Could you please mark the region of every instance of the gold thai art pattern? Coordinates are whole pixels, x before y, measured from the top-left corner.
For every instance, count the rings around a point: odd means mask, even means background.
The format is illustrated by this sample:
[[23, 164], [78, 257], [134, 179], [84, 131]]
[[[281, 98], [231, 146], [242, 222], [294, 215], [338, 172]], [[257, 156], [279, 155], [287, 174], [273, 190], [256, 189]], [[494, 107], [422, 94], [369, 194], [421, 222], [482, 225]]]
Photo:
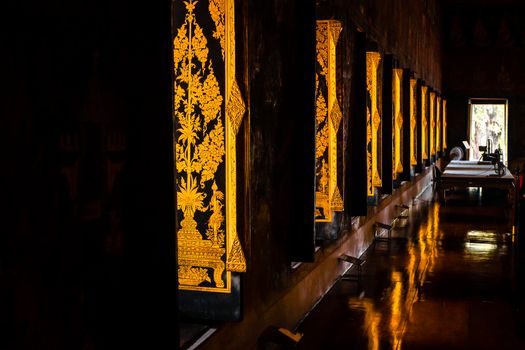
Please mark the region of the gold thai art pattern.
[[417, 165], [417, 79], [410, 79], [410, 165], [413, 166]]
[[443, 150], [446, 150], [447, 148], [447, 109], [446, 107], [447, 103], [446, 99], [443, 99], [442, 102], [443, 126], [443, 130], [442, 134], [443, 138]]
[[367, 81], [367, 155], [368, 181], [367, 190], [368, 196], [374, 196], [375, 191], [374, 188], [382, 186], [380, 171], [379, 156], [380, 152], [379, 147], [381, 135], [381, 110], [379, 104], [381, 91], [380, 84], [378, 80], [378, 72], [381, 61], [381, 56], [379, 52], [366, 52]]
[[[229, 293], [231, 289], [231, 271], [242, 272], [246, 270], [246, 264], [236, 230], [236, 158], [235, 139], [237, 130], [246, 109], [235, 80], [234, 43], [234, 25], [233, 0], [210, 0], [206, 9], [206, 1], [175, 1], [174, 6], [185, 13], [184, 22], [178, 25], [174, 41], [174, 126], [174, 150], [176, 165], [178, 268], [179, 289], [184, 290]], [[213, 52], [205, 34], [212, 29], [201, 27], [200, 22], [207, 22], [206, 16], [210, 16], [216, 27], [211, 37], [219, 42], [223, 52]], [[224, 65], [224, 76], [218, 74], [215, 68]]]
[[319, 222], [332, 222], [332, 211], [344, 211], [343, 202], [337, 179], [338, 170], [337, 157], [337, 136], [342, 118], [340, 106], [337, 98], [336, 59], [336, 47], [342, 27], [340, 21], [330, 20], [316, 21], [316, 131], [316, 198], [315, 219]]
[[441, 96], [437, 95], [436, 98], [436, 152], [440, 152], [442, 151], [441, 146], [441, 101]]
[[209, 11], [212, 19], [215, 25], [215, 31], [213, 31], [213, 37], [219, 41], [221, 47], [223, 60], [224, 59], [225, 47], [225, 36], [226, 38], [225, 32], [226, 28], [225, 27], [225, 5], [226, 5], [224, 0], [209, 0]]
[[403, 73], [402, 69], [397, 68], [393, 70], [393, 102], [394, 122], [393, 139], [394, 137], [393, 178], [395, 179], [397, 174], [403, 173], [402, 154], [402, 131], [403, 126], [402, 89]]
[[422, 159], [425, 160], [429, 159], [428, 150], [428, 119], [427, 115], [428, 93], [428, 86], [421, 86], [421, 123], [422, 127], [421, 134], [421, 145]]
[[430, 133], [429, 139], [430, 147], [430, 156], [433, 157], [436, 153], [436, 140], [435, 136], [436, 126], [435, 109], [436, 93], [432, 91], [431, 93], [430, 91], [430, 99], [429, 103], [430, 111], [429, 113], [430, 121], [429, 129]]

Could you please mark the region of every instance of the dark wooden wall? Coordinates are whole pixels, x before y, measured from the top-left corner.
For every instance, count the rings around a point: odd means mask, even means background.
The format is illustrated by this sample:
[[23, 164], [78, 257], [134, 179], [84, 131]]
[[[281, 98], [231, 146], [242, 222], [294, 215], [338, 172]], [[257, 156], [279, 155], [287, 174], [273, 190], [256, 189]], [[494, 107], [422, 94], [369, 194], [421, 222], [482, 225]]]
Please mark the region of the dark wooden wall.
[[508, 121], [509, 137], [509, 160], [517, 160], [516, 165], [522, 165], [525, 154], [525, 141], [522, 136], [524, 128], [520, 126], [525, 122], [525, 69], [523, 63], [525, 59], [525, 23], [523, 16], [525, 5], [519, 1], [489, 2], [479, 3], [467, 1], [460, 5], [449, 2], [444, 2], [443, 13], [444, 63], [443, 78], [444, 90], [448, 99], [449, 148], [460, 145], [462, 140], [466, 140], [468, 135], [468, 98], [509, 98], [509, 117]]
[[395, 59], [398, 67], [408, 69], [419, 79], [439, 91], [442, 87], [441, 78], [442, 74], [441, 47], [441, 8], [436, 1], [407, 0], [403, 1], [358, 0], [354, 1], [330, 0], [317, 0], [316, 19], [333, 19], [342, 21], [343, 27], [338, 48], [341, 56], [342, 77], [339, 81], [339, 85], [343, 115], [343, 142], [345, 146], [344, 187], [345, 212], [341, 215], [335, 215], [332, 224], [316, 224], [317, 237], [336, 237], [349, 228], [351, 216], [367, 214], [366, 191], [366, 157], [364, 143], [361, 139], [366, 131], [366, 124], [361, 124], [366, 114], [366, 109], [364, 105], [366, 88], [366, 69], [363, 49], [372, 47]]
[[[338, 63], [340, 67], [339, 95], [343, 114], [344, 186], [346, 212], [335, 214], [332, 223], [315, 225], [316, 236], [326, 240], [317, 242], [323, 247], [351, 231], [352, 215], [366, 215], [366, 163], [364, 141], [366, 133], [366, 110], [363, 103], [366, 90], [366, 70], [364, 55], [367, 41], [375, 41], [383, 50], [396, 58], [400, 67], [408, 68], [437, 88], [441, 89], [440, 12], [434, 1], [405, 1], [403, 6], [381, 1], [318, 1], [315, 14], [313, 1], [253, 1], [244, 2], [241, 30], [237, 43], [242, 48], [244, 79], [242, 89], [246, 92], [249, 115], [245, 122], [246, 134], [250, 141], [247, 196], [250, 208], [249, 223], [244, 233], [249, 270], [243, 276], [244, 320], [239, 324], [229, 324], [203, 346], [207, 349], [240, 348], [251, 343], [258, 334], [245, 333], [249, 327], [241, 323], [259, 324], [265, 312], [317, 266], [317, 261], [303, 265], [295, 272], [291, 267], [291, 261], [312, 262], [313, 255], [304, 254], [312, 251], [313, 220], [308, 207], [311, 203], [313, 169], [304, 161], [311, 159], [312, 143], [311, 117], [314, 87], [314, 48], [304, 35], [314, 35], [313, 19], [335, 19], [344, 23], [338, 46]], [[353, 193], [363, 190], [364, 210], [349, 202]], [[359, 145], [355, 140], [362, 140], [362, 149], [355, 151]], [[305, 294], [314, 292], [304, 289]]]
[[[280, 193], [289, 187], [299, 188], [306, 185], [304, 178], [312, 169], [299, 170], [296, 174], [304, 174], [289, 181], [281, 176], [280, 164], [286, 167], [302, 161], [304, 150], [288, 155], [283, 164], [283, 151], [289, 152], [287, 148], [298, 126], [291, 127], [287, 125], [289, 118], [303, 109], [303, 121], [308, 122], [307, 104], [299, 99], [289, 100], [288, 83], [296, 96], [309, 96], [299, 88], [305, 84], [297, 79], [296, 70], [312, 68], [308, 65], [290, 66], [293, 61], [285, 57], [295, 55], [286, 48], [289, 43], [304, 37], [304, 31], [312, 32], [312, 27], [307, 27], [289, 12], [294, 5], [285, 5], [277, 3], [260, 3], [255, 1], [248, 4], [246, 24], [248, 42], [245, 53], [248, 57], [247, 67], [251, 126], [251, 200], [252, 210], [251, 243], [248, 248], [251, 253], [252, 270], [247, 275], [248, 282], [254, 277], [253, 285], [247, 283], [248, 293], [247, 303], [258, 303], [259, 299], [272, 299], [280, 294], [279, 289], [292, 284], [296, 277], [290, 272], [289, 263], [293, 258], [283, 244], [290, 243], [281, 239], [287, 236], [280, 224], [275, 225], [276, 213], [283, 213], [287, 216], [295, 215], [299, 197], [289, 197], [289, 191], [280, 199], [268, 197], [278, 189]], [[425, 7], [421, 1], [407, 1], [404, 6], [378, 1], [317, 1], [316, 19], [335, 19], [343, 22], [343, 30], [338, 47], [341, 76], [339, 87], [344, 118], [343, 125], [344, 150], [348, 153], [354, 144], [352, 138], [357, 131], [352, 129], [356, 119], [364, 118], [365, 114], [357, 115], [356, 110], [366, 111], [352, 103], [360, 103], [354, 96], [359, 95], [358, 89], [365, 89], [365, 80], [361, 80], [362, 85], [356, 85], [353, 80], [356, 75], [355, 69], [360, 53], [355, 50], [359, 30], [365, 31], [369, 40], [374, 40], [397, 59], [400, 65], [412, 69], [421, 78], [433, 83], [437, 88], [441, 87], [440, 15], [438, 6], [430, 0]], [[317, 237], [337, 237], [350, 227], [351, 215], [348, 211], [335, 215], [332, 224], [316, 224]], [[310, 228], [300, 219], [287, 229], [299, 232], [291, 242], [296, 244], [308, 237]], [[310, 2], [300, 2], [296, 10], [303, 16], [313, 16]], [[351, 158], [346, 158], [345, 179], [358, 171], [350, 165]], [[277, 291], [273, 297], [264, 289], [263, 285], [276, 287]], [[346, 196], [352, 192], [352, 183], [344, 181]], [[284, 116], [278, 116], [285, 110]]]
[[1, 12], [0, 29], [1, 54], [0, 59], [0, 196], [1, 200], [0, 243], [0, 349], [113, 349], [130, 347], [159, 348], [177, 346], [176, 269], [174, 226], [174, 206], [171, 108], [172, 68], [170, 1], [158, 1], [147, 5], [118, 0], [81, 2], [57, 1], [6, 2]]
[[282, 2], [248, 1], [243, 8], [245, 36], [239, 37], [238, 44], [244, 47], [243, 52], [246, 56], [244, 86], [247, 91], [249, 127], [247, 131], [250, 141], [247, 169], [250, 179], [247, 186], [250, 208], [249, 214], [251, 225], [245, 230], [248, 271], [245, 275], [245, 303], [247, 312], [257, 312], [273, 302], [279, 294], [270, 291], [283, 291], [289, 283], [291, 261], [313, 261], [314, 245], [314, 215], [315, 113], [315, 75], [304, 74], [305, 70], [315, 72], [315, 6], [313, 1], [296, 1]]
[[336, 19], [340, 18], [346, 21], [350, 20], [361, 31], [366, 32], [367, 38], [376, 42], [382, 50], [393, 55], [399, 62], [399, 67], [410, 68], [420, 78], [426, 81], [428, 85], [441, 90], [442, 69], [441, 38], [441, 8], [438, 1], [434, 0], [423, 1], [419, 0], [386, 1], [380, 0], [354, 0], [350, 1], [338, 0], [318, 0], [318, 16], [327, 17]]
[[[9, 3], [2, 9], [0, 71], [0, 157], [2, 164], [0, 191], [2, 206], [0, 245], [0, 323], [7, 336], [0, 339], [1, 348], [41, 349], [116, 348], [133, 345], [148, 348], [177, 348], [176, 272], [171, 107], [171, 53], [170, 1], [139, 4], [120, 0], [80, 2], [30, 0], [22, 3]], [[441, 89], [440, 12], [435, 1], [327, 0], [311, 1], [239, 1], [239, 81], [249, 109], [243, 127], [246, 187], [240, 189], [244, 212], [241, 232], [249, 269], [243, 278], [244, 317], [258, 317], [317, 265], [308, 263], [299, 273], [291, 271], [292, 260], [313, 261], [314, 124], [308, 121], [314, 114], [315, 18], [342, 20], [341, 87], [344, 149], [351, 154], [354, 128], [364, 116], [359, 97], [364, 95], [363, 62], [363, 53], [354, 50], [365, 47], [366, 38], [397, 59], [401, 67], [410, 69], [435, 88]], [[323, 228], [339, 235], [350, 227], [352, 218], [349, 210]], [[345, 180], [357, 172], [350, 156], [345, 154]], [[352, 191], [353, 182], [345, 183], [345, 196]], [[357, 76], [363, 85], [354, 83]]]

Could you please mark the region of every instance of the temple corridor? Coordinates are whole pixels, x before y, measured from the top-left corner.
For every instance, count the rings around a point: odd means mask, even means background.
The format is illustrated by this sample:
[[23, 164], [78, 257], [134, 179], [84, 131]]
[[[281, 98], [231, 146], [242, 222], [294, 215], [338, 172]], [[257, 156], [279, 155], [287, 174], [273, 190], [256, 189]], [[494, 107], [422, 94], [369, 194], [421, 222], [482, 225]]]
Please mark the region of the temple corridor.
[[[466, 216], [463, 209], [478, 205], [479, 197], [477, 191], [468, 192], [461, 203], [457, 201], [445, 208], [432, 198], [434, 193], [429, 188], [409, 209], [408, 225], [393, 230], [390, 242], [377, 242], [368, 249], [362, 258], [366, 261], [363, 266], [359, 282], [340, 280], [305, 319], [297, 331], [305, 334], [298, 344], [299, 349], [525, 349], [523, 329], [525, 319], [522, 299], [523, 283], [522, 253], [523, 249], [518, 243], [518, 235], [512, 235], [499, 217], [489, 216], [480, 205]], [[355, 276], [357, 272], [351, 269], [348, 274]]]
[[3, 204], [0, 224], [0, 350], [80, 350], [159, 349], [204, 350], [349, 349], [525, 349], [525, 136], [525, 0], [219, 0], [99, 1], [9, 1], [3, 6], [0, 36], [0, 197]]

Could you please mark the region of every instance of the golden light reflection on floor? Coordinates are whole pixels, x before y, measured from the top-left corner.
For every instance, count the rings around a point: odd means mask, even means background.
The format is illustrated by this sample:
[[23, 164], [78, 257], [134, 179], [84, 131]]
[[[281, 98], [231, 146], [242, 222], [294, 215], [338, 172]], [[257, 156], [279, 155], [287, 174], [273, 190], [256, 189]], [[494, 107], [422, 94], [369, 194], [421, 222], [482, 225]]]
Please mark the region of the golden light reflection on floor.
[[[471, 230], [467, 232], [466, 239], [464, 246], [465, 253], [469, 254], [479, 261], [484, 260], [492, 259], [494, 255], [498, 250], [498, 240], [499, 236], [496, 232], [490, 231]], [[499, 248], [504, 250], [504, 246]]]
[[392, 271], [391, 276], [391, 282], [393, 286], [391, 293], [391, 297], [390, 312], [391, 314], [389, 326], [391, 342], [393, 344], [393, 348], [400, 348], [402, 337], [403, 330], [401, 326], [403, 321], [403, 312], [407, 309], [402, 306], [403, 290], [403, 274], [399, 271]]
[[376, 310], [373, 301], [370, 299], [362, 299], [352, 298], [349, 302], [349, 306], [354, 309], [363, 310], [365, 314], [365, 318], [363, 328], [367, 334], [368, 338], [368, 350], [379, 350], [380, 341], [379, 328], [382, 318], [381, 313]]
[[[349, 307], [365, 311], [365, 320], [363, 328], [368, 337], [368, 350], [378, 350], [381, 342], [381, 335], [379, 331], [381, 322], [388, 322], [389, 342], [392, 349], [401, 349], [403, 339], [413, 306], [421, 298], [420, 287], [424, 284], [427, 274], [433, 270], [439, 253], [437, 244], [438, 240], [443, 234], [439, 226], [439, 205], [434, 205], [433, 210], [429, 212], [428, 220], [419, 227], [416, 243], [409, 242], [407, 248], [409, 260], [405, 271], [392, 271], [390, 277], [390, 286], [386, 291], [385, 296], [377, 306], [370, 298], [350, 298]], [[384, 315], [381, 310], [385, 310]]]

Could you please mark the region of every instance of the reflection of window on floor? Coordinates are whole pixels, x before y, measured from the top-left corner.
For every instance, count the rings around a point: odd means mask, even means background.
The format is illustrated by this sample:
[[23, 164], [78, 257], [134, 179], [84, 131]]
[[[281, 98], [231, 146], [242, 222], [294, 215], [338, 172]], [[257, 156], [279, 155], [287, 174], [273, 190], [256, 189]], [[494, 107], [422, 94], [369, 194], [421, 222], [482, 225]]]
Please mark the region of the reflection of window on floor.
[[486, 146], [488, 153], [493, 153], [499, 149], [503, 154], [503, 161], [505, 164], [508, 158], [507, 151], [507, 121], [508, 101], [504, 99], [470, 99], [469, 104], [470, 109], [469, 116], [469, 141], [471, 148], [469, 152], [469, 160], [478, 160], [482, 157], [483, 151], [478, 150], [480, 146]]

